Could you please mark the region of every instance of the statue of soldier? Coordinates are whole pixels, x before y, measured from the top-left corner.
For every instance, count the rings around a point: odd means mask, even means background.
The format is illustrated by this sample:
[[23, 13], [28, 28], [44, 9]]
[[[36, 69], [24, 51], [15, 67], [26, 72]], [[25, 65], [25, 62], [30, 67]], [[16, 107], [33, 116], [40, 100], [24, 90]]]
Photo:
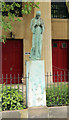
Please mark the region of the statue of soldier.
[[40, 18], [41, 14], [41, 12], [39, 11], [36, 12], [36, 17], [31, 20], [31, 26], [30, 26], [33, 34], [32, 39], [32, 46], [30, 56], [29, 58], [32, 60], [37, 60], [41, 59], [41, 55], [42, 43], [42, 34], [45, 28], [43, 20]]

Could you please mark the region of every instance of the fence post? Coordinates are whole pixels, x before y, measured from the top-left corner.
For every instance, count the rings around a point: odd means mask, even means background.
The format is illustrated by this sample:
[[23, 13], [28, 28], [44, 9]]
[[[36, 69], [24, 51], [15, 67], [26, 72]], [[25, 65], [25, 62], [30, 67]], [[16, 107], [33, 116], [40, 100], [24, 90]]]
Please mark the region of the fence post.
[[47, 87], [46, 87], [48, 90], [48, 71], [47, 74]]
[[7, 73], [6, 75], [6, 94], [7, 92]]
[[[0, 84], [0, 113], [2, 110], [2, 96], [3, 90], [3, 86], [4, 85]], [[1, 78], [0, 78], [1, 81], [3, 79]]]
[[[11, 90], [11, 85], [12, 75], [10, 73], [10, 92]], [[10, 100], [11, 98], [11, 91], [10, 93]]]
[[0, 108], [0, 113], [2, 110], [2, 106], [3, 98], [2, 100], [3, 88], [3, 73], [2, 75], [2, 79], [1, 77], [2, 80], [2, 84], [0, 86], [0, 91], [1, 89], [0, 94], [0, 105], [1, 103]]
[[19, 73], [18, 75], [18, 94], [19, 92]]
[[61, 72], [61, 105], [62, 103], [62, 70]]
[[[14, 75], [14, 84], [17, 83], [15, 81], [15, 73]], [[15, 88], [15, 84], [14, 86], [14, 90]]]
[[[54, 73], [54, 77], [53, 75], [54, 81], [54, 97], [55, 95], [55, 71]], [[55, 104], [54, 103], [54, 105], [55, 105]]]
[[58, 98], [57, 105], [59, 105], [59, 77], [58, 79], [59, 75], [57, 70], [57, 88], [58, 86], [57, 97], [58, 97], [57, 100]]
[[[23, 92], [23, 80], [22, 82], [22, 94]], [[22, 73], [22, 78], [24, 78], [24, 77]]]
[[68, 85], [69, 83], [69, 70], [68, 72]]

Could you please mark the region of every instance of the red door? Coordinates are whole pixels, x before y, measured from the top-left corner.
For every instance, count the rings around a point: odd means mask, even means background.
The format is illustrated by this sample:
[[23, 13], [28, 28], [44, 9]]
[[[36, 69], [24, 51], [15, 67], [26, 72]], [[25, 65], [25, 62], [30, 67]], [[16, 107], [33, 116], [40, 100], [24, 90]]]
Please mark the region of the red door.
[[[4, 44], [3, 42], [2, 47], [2, 73], [4, 78], [6, 78], [6, 73], [8, 75], [7, 78], [8, 78], [7, 81], [8, 85], [10, 82], [10, 77], [12, 77], [12, 84], [13, 83], [18, 83], [18, 78], [17, 80], [18, 74], [19, 74], [21, 78], [23, 71], [23, 44], [22, 40], [6, 40], [8, 41]], [[4, 79], [3, 82], [6, 83], [6, 79]], [[21, 83], [21, 79], [19, 79], [19, 83]], [[14, 79], [14, 75], [15, 77], [15, 82]], [[11, 75], [12, 73], [12, 76]]]
[[56, 82], [61, 82], [68, 81], [68, 75], [67, 77], [69, 66], [68, 60], [69, 58], [68, 52], [69, 54], [68, 50], [69, 52], [69, 41], [65, 40], [53, 40], [52, 47], [52, 60], [53, 64], [52, 62], [53, 66], [53, 74], [55, 75], [55, 79], [53, 76], [53, 81]]

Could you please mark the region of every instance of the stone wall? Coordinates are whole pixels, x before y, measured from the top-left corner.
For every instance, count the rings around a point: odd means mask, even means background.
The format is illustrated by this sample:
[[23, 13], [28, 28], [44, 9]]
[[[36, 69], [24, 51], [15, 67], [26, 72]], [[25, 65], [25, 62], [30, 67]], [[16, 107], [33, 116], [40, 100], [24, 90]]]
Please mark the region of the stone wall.
[[[20, 19], [23, 21], [19, 22], [16, 21], [12, 22], [13, 29], [12, 30], [12, 31], [15, 35], [15, 39], [23, 39], [23, 72], [25, 77], [26, 69], [25, 64], [28, 59], [29, 61], [29, 55], [25, 55], [25, 52], [30, 52], [32, 45], [32, 33], [30, 27], [30, 22], [33, 17], [35, 17], [36, 11], [39, 10], [40, 10], [42, 14], [41, 13], [41, 18], [44, 20], [45, 24], [45, 30], [43, 34], [43, 39], [42, 54], [42, 59], [44, 59], [45, 63], [45, 75], [47, 72], [51, 72], [52, 74], [52, 39], [69, 39], [69, 26], [68, 28], [69, 24], [69, 20], [65, 19], [51, 19], [51, 2], [40, 2], [40, 6], [39, 4], [40, 9], [37, 8], [33, 9], [31, 14], [29, 15], [24, 15], [23, 19], [22, 16]], [[8, 36], [6, 37], [10, 39], [10, 32], [9, 30], [6, 34], [3, 29], [2, 33]], [[6, 21], [8, 21], [8, 18], [6, 18]]]

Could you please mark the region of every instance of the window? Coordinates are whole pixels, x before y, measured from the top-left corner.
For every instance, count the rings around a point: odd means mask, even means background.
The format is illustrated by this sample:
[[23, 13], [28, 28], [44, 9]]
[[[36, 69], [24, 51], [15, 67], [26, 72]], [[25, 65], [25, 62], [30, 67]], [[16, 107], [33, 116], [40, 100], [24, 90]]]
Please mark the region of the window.
[[67, 43], [62, 43], [62, 48], [67, 48]]
[[66, 4], [66, 2], [51, 2], [51, 17], [54, 18], [69, 18], [68, 10]]
[[57, 43], [53, 43], [53, 47], [56, 48], [57, 47]]

